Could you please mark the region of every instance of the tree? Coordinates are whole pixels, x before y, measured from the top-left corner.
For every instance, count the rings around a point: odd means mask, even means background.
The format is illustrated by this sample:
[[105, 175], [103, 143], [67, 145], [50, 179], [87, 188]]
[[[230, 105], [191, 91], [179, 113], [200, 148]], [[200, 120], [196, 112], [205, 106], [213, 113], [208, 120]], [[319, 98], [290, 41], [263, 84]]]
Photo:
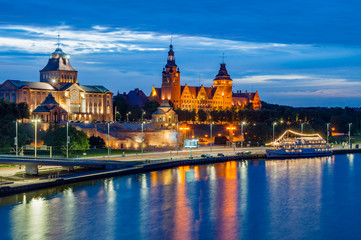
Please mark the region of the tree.
[[119, 112], [120, 116], [119, 115], [119, 120], [120, 120], [124, 119], [122, 120], [126, 121], [126, 115], [129, 111], [130, 106], [127, 103], [123, 97], [119, 95], [115, 95], [113, 99], [113, 105], [117, 107], [117, 111]]
[[89, 143], [91, 148], [103, 148], [105, 147], [105, 143], [103, 139], [104, 138], [99, 137], [95, 137], [94, 135], [92, 136], [89, 138], [88, 137]]
[[199, 109], [198, 112], [198, 121], [203, 122], [207, 120], [207, 114], [203, 109]]
[[[43, 139], [45, 144], [49, 146], [53, 146], [54, 152], [61, 152], [64, 156], [66, 153], [66, 127], [64, 127], [57, 125], [50, 125], [49, 129], [48, 130], [45, 134]], [[70, 141], [69, 148], [70, 152], [73, 152], [77, 150], [84, 150], [89, 149], [89, 141], [87, 138], [86, 134], [82, 131], [77, 130], [76, 128], [70, 125], [69, 128], [69, 133]]]
[[144, 109], [146, 113], [146, 114], [145, 118], [147, 119], [151, 119], [152, 113], [155, 112], [160, 105], [157, 101], [153, 100], [148, 102], [144, 105]]
[[[0, 152], [8, 153], [11, 147], [14, 147], [15, 143], [14, 139], [16, 130], [15, 129], [15, 121], [20, 120], [25, 118], [29, 118], [29, 111], [27, 103], [12, 103], [8, 101], [0, 100]], [[21, 146], [30, 143], [30, 138], [28, 134], [24, 130], [22, 124], [19, 124], [18, 133], [18, 145]]]

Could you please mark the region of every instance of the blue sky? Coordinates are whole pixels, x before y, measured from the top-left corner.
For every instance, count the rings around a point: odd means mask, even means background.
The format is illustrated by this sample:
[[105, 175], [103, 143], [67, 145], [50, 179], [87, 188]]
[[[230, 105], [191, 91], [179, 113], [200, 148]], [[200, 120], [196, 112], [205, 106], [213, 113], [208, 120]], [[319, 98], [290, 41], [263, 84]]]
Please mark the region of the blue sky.
[[128, 91], [138, 87], [149, 95], [152, 85], [161, 86], [161, 72], [166, 60], [170, 37], [173, 36], [176, 61], [180, 69], [182, 84], [194, 85], [203, 84], [209, 87], [218, 71], [222, 53], [226, 56], [227, 69], [234, 81], [234, 90], [251, 91], [258, 90], [262, 100], [271, 103], [299, 106], [343, 106], [360, 107], [361, 99], [361, 16], [359, 12], [361, 5], [358, 1], [289, 0], [267, 1], [158, 1], [70, 1], [0, 1], [0, 80], [13, 79], [32, 81], [39, 81], [39, 70], [44, 67], [50, 54], [56, 47], [56, 37], [60, 32], [62, 49], [71, 56], [71, 63], [78, 72], [78, 79], [81, 84], [102, 84], [114, 92]]

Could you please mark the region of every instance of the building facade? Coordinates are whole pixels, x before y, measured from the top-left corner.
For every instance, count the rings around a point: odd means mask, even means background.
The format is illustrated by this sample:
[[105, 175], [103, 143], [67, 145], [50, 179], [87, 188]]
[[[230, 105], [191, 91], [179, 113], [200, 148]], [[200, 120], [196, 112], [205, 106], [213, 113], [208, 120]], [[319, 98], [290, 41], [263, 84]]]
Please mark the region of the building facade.
[[262, 107], [260, 98], [257, 91], [253, 93], [242, 93], [238, 91], [234, 94], [232, 90], [233, 85], [233, 81], [227, 71], [225, 63], [221, 63], [219, 71], [213, 81], [213, 85], [211, 87], [199, 86], [189, 86], [186, 84], [182, 86], [180, 83], [180, 72], [178, 67], [175, 62], [173, 45], [170, 45], [167, 62], [162, 72], [162, 83], [161, 88], [156, 88], [153, 86], [149, 99], [158, 101], [160, 103], [166, 99], [172, 101], [175, 109], [190, 110], [194, 110], [202, 109], [206, 111], [210, 111], [214, 109], [226, 109], [235, 106], [239, 108], [250, 108], [254, 110], [258, 110]]
[[50, 93], [59, 106], [67, 112], [67, 119], [75, 121], [111, 121], [113, 118], [113, 106], [112, 99], [113, 93], [104, 87], [99, 85], [79, 85], [77, 77], [77, 71], [70, 65], [69, 56], [58, 47], [51, 55], [47, 64], [40, 72], [40, 82], [31, 82], [16, 80], [6, 80], [0, 87], [0, 98], [16, 103], [25, 102], [29, 105], [29, 109], [31, 113], [43, 103]]
[[152, 113], [152, 123], [154, 127], [159, 128], [167, 127], [171, 127], [176, 124], [177, 124], [178, 120], [178, 116], [171, 106], [169, 105], [169, 101], [165, 99], [161, 104], [156, 111]]

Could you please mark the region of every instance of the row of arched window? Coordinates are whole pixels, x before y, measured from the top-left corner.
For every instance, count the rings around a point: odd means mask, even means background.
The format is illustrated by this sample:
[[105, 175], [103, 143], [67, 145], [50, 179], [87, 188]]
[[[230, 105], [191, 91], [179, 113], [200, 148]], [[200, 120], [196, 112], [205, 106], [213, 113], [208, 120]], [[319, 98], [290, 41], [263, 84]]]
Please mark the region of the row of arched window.
[[42, 79], [44, 80], [59, 79], [60, 77], [62, 83], [63, 82], [70, 82], [65, 80], [75, 80], [75, 74], [68, 74], [52, 73], [43, 73], [42, 75]]

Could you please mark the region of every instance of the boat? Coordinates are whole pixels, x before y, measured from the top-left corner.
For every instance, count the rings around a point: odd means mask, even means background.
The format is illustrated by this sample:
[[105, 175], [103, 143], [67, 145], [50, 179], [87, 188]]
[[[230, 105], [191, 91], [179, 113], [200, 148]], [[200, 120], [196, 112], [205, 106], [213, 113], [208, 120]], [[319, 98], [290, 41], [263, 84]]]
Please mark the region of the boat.
[[286, 132], [281, 135], [278, 139], [268, 145], [270, 146], [266, 151], [267, 158], [291, 158], [310, 157], [327, 156], [332, 155], [332, 150], [330, 145], [318, 134], [305, 134], [296, 132], [291, 130], [287, 130]]

